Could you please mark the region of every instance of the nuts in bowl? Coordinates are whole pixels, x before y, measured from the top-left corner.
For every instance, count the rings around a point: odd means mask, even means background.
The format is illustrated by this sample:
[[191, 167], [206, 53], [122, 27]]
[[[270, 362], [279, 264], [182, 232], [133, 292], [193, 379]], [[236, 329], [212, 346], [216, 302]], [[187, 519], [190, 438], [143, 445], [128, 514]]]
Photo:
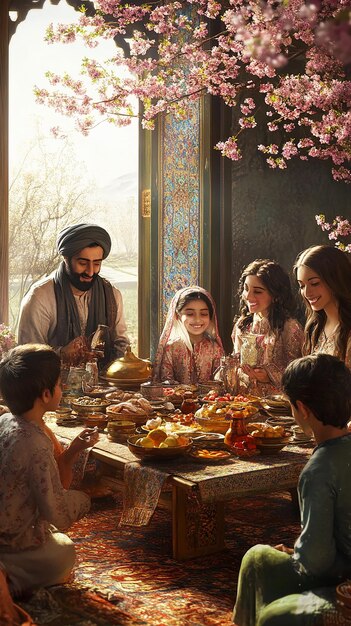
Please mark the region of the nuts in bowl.
[[105, 412], [110, 403], [103, 398], [94, 398], [87, 396], [81, 396], [71, 401], [71, 406], [77, 413], [81, 414], [101, 412]]

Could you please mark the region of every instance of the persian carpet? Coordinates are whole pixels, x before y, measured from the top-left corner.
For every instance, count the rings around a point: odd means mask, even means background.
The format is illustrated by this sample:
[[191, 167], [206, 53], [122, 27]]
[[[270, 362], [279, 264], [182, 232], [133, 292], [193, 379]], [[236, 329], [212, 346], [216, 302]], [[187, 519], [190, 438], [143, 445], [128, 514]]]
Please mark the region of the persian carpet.
[[77, 564], [74, 575], [74, 581], [69, 584], [39, 590], [28, 601], [20, 603], [32, 616], [40, 626], [230, 626], [238, 573], [242, 556], [250, 546], [260, 543], [291, 545], [299, 531], [298, 513], [288, 493], [239, 500], [228, 505], [226, 515], [226, 549], [218, 554], [182, 562], [171, 559], [171, 514], [158, 508], [148, 527], [120, 529], [117, 524], [121, 513], [120, 501], [114, 496], [94, 501], [89, 516], [76, 523], [69, 532], [77, 547]]

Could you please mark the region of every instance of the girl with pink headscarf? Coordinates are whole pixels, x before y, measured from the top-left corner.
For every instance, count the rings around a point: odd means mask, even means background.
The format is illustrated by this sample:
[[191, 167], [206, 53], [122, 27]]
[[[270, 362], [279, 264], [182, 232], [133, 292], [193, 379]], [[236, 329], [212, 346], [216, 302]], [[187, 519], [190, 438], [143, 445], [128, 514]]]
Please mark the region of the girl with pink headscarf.
[[154, 373], [155, 380], [162, 381], [168, 380], [184, 384], [196, 384], [210, 380], [220, 363], [220, 358], [224, 355], [224, 351], [221, 339], [219, 335], [214, 301], [210, 293], [198, 286], [191, 286], [178, 290], [171, 301], [163, 331], [161, 335], [155, 360]]

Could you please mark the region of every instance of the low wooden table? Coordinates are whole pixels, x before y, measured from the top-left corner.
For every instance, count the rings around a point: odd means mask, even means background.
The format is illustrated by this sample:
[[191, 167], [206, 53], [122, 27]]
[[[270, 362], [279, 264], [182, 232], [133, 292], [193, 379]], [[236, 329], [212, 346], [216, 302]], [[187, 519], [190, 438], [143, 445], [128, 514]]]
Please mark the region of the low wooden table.
[[[166, 487], [161, 493], [159, 504], [172, 511], [172, 531], [173, 557], [178, 560], [188, 559], [213, 553], [224, 548], [224, 516], [225, 502], [262, 493], [295, 490], [300, 473], [310, 456], [312, 450], [290, 445], [277, 455], [259, 455], [246, 460], [240, 460], [234, 457], [223, 463], [215, 465], [199, 464], [184, 456], [170, 462], [158, 464], [147, 462], [148, 467], [167, 474]], [[92, 455], [101, 462], [105, 483], [113, 490], [124, 490], [124, 469], [128, 463], [138, 461], [125, 445], [110, 442], [105, 434], [101, 434], [99, 441], [92, 450]], [[50, 422], [49, 425], [56, 434], [70, 440], [75, 437], [82, 428], [65, 428]], [[147, 464], [139, 461], [141, 472]]]

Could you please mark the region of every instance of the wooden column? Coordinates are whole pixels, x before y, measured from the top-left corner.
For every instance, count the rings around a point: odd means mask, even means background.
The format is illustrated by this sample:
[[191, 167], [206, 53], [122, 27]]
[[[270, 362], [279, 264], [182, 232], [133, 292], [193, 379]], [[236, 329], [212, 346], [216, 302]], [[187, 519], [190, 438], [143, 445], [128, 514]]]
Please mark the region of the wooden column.
[[8, 323], [8, 300], [9, 294], [8, 290], [9, 280], [8, 241], [8, 124], [9, 66], [8, 62], [9, 58], [8, 9], [8, 2], [4, 1], [0, 3], [0, 323]]

